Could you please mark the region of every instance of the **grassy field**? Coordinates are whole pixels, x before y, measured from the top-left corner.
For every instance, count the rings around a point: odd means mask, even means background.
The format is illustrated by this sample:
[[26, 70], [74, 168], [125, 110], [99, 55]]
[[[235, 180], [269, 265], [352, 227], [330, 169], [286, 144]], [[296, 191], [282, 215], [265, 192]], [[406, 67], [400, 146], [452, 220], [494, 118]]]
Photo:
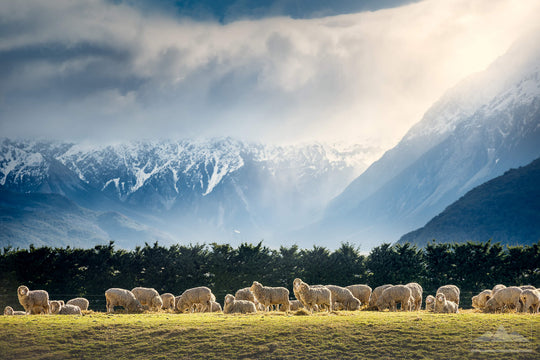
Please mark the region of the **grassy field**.
[[248, 315], [200, 314], [181, 314], [163, 313], [134, 315], [91, 313], [81, 316], [0, 316], [0, 359], [207, 359], [327, 359], [399, 359], [403, 358], [433, 359], [540, 359], [540, 316], [521, 314], [484, 314], [467, 311], [460, 314], [435, 314], [423, 312], [396, 313], [363, 311], [303, 316], [279, 313]]

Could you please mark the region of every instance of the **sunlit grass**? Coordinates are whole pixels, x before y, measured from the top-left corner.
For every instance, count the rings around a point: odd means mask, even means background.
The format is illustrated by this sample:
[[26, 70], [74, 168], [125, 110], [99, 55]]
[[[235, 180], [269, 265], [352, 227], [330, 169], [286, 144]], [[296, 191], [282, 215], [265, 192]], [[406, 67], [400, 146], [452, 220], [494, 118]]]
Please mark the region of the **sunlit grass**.
[[225, 358], [276, 359], [282, 358], [301, 359], [327, 358], [332, 359], [354, 358], [365, 359], [396, 358], [437, 359], [493, 358], [493, 353], [481, 352], [486, 350], [485, 344], [474, 341], [487, 332], [493, 333], [502, 326], [509, 333], [519, 334], [525, 340], [521, 342], [497, 343], [496, 359], [535, 359], [540, 357], [540, 316], [521, 314], [485, 314], [469, 312], [458, 314], [435, 314], [423, 312], [399, 313], [361, 311], [303, 316], [279, 313], [247, 315], [151, 313], [138, 315], [91, 313], [81, 316], [0, 316], [0, 359], [58, 359], [62, 358], [149, 359], [173, 359], [182, 358], [221, 359]]

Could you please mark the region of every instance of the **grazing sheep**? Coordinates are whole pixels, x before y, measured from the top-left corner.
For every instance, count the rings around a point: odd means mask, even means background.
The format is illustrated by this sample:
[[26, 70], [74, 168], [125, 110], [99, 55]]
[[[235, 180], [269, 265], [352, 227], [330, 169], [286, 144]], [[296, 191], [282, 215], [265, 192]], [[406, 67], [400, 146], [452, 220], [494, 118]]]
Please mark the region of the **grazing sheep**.
[[455, 303], [459, 306], [460, 298], [460, 291], [458, 287], [454, 285], [446, 285], [439, 287], [436, 293], [436, 297], [438, 293], [443, 293], [445, 296], [446, 300], [451, 301]]
[[18, 297], [20, 303], [28, 314], [45, 314], [49, 313], [49, 297], [48, 293], [44, 290], [34, 290], [30, 291], [28, 287], [22, 285], [18, 287], [17, 293]]
[[335, 307], [337, 302], [345, 310], [353, 311], [355, 310], [359, 310], [361, 303], [352, 293], [349, 289], [342, 287], [334, 285], [326, 285], [326, 288], [330, 290], [332, 294], [332, 302], [333, 302], [332, 306]]
[[268, 287], [264, 286], [258, 282], [254, 281], [250, 289], [254, 295], [255, 299], [264, 306], [267, 311], [270, 306], [274, 305], [281, 306], [282, 311], [289, 311], [289, 290], [283, 287]]
[[354, 285], [350, 285], [346, 287], [346, 289], [350, 290], [354, 297], [355, 296], [360, 301], [362, 306], [368, 306], [370, 301], [370, 299], [372, 292], [372, 288], [367, 285], [361, 284], [358, 284]]
[[386, 284], [375, 288], [372, 292], [370, 299], [369, 306], [370, 309], [376, 309], [377, 307], [377, 302], [383, 291], [388, 288], [394, 286], [390, 284]]
[[299, 300], [290, 300], [289, 306], [289, 310], [291, 311], [295, 311], [305, 307], [303, 305]]
[[114, 313], [114, 306], [121, 306], [126, 310], [131, 313], [139, 313], [143, 311], [143, 307], [132, 292], [128, 290], [124, 289], [116, 288], [111, 288], [105, 291], [106, 303], [107, 309], [107, 313]]
[[236, 300], [245, 300], [253, 302], [255, 302], [255, 298], [249, 287], [247, 287], [237, 290], [234, 296]]
[[257, 311], [254, 303], [248, 300], [235, 300], [234, 296], [228, 293], [225, 298], [223, 312], [226, 314], [238, 313], [242, 314], [251, 313], [256, 313]]
[[215, 301], [211, 301], [211, 305], [210, 312], [222, 312], [222, 308], [220, 304], [219, 303]]
[[62, 305], [60, 301], [51, 301], [50, 305], [51, 309], [51, 314], [68, 315], [82, 315], [82, 313], [80, 307], [72, 304], [68, 304]]
[[534, 314], [539, 312], [540, 304], [540, 291], [530, 289], [526, 289], [522, 291], [520, 298], [522, 305], [523, 303], [522, 310], [524, 312], [530, 312]]
[[426, 310], [432, 312], [434, 312], [435, 302], [435, 297], [432, 295], [428, 295], [426, 298]]
[[492, 296], [494, 296], [496, 292], [502, 289], [506, 288], [506, 286], [502, 284], [498, 284], [494, 286], [492, 290]]
[[28, 314], [24, 311], [14, 311], [14, 309], [10, 306], [6, 306], [4, 310], [4, 315], [10, 315], [8, 316], [15, 315], [26, 315]]
[[417, 283], [413, 282], [405, 285], [411, 289], [412, 296], [413, 300], [412, 298], [411, 310], [421, 310], [422, 301], [423, 293], [423, 289], [421, 285]]
[[176, 310], [182, 313], [186, 312], [188, 310], [192, 309], [193, 305], [200, 304], [203, 306], [201, 310], [204, 312], [211, 309], [211, 301], [215, 300], [215, 296], [214, 296], [209, 288], [203, 286], [189, 289], [184, 291], [180, 296], [176, 302]]
[[497, 291], [493, 295], [486, 303], [484, 310], [487, 312], [494, 312], [500, 310], [502, 311], [505, 306], [509, 308], [514, 308], [518, 311], [522, 310], [521, 309], [520, 296], [521, 298], [522, 290], [518, 287], [512, 286], [503, 288]]
[[385, 289], [377, 300], [377, 307], [379, 311], [381, 311], [387, 308], [390, 308], [390, 311], [397, 311], [397, 303], [401, 303], [401, 311], [406, 311], [410, 309], [410, 300], [412, 296], [412, 292], [410, 288], [404, 285], [395, 285], [397, 286], [392, 286]]
[[492, 295], [492, 291], [488, 289], [486, 289], [477, 295], [472, 297], [472, 304], [473, 308], [480, 310], [482, 310], [486, 307], [486, 302], [490, 299]]
[[436, 294], [436, 299], [434, 308], [434, 312], [439, 313], [458, 313], [458, 305], [454, 302], [446, 299], [446, 297], [444, 293], [440, 292]]
[[524, 285], [519, 287], [523, 290], [537, 290], [534, 286], [530, 285]]
[[80, 309], [85, 311], [88, 310], [89, 305], [89, 301], [85, 298], [79, 297], [77, 298], [71, 299], [66, 303], [70, 305], [75, 305], [79, 307]]
[[163, 301], [162, 309], [167, 310], [174, 310], [175, 308], [175, 297], [173, 294], [169, 293], [165, 293], [161, 295], [162, 303]]
[[303, 282], [298, 285], [297, 291], [299, 295], [303, 300], [303, 304], [305, 308], [310, 310], [312, 314], [314, 307], [326, 309], [328, 312], [332, 310], [332, 292], [328, 288], [324, 287], [312, 287], [307, 284]]
[[158, 292], [158, 291], [153, 288], [139, 287], [134, 287], [131, 291], [139, 301], [143, 307], [147, 306], [149, 310], [154, 311], [158, 311], [163, 306], [163, 302], [161, 297]]

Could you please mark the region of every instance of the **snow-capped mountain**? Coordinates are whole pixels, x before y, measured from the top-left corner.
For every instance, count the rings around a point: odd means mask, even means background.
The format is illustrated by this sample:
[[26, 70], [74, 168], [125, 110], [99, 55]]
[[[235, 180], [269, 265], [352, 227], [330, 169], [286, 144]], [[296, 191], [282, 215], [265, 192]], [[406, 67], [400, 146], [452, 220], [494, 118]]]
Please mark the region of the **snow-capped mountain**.
[[20, 193], [53, 193], [62, 195], [84, 207], [96, 211], [114, 211], [155, 228], [166, 231], [179, 241], [256, 241], [264, 238], [272, 241], [273, 236], [311, 222], [329, 200], [340, 192], [351, 180], [365, 169], [367, 162], [378, 150], [359, 146], [341, 146], [315, 143], [295, 146], [274, 146], [248, 143], [227, 138], [202, 141], [142, 141], [98, 146], [50, 141], [11, 140], [7, 138], [0, 142], [0, 189]]
[[522, 166], [540, 156], [540, 47], [533, 36], [516, 44], [486, 70], [467, 79], [452, 89], [427, 111], [422, 120], [410, 130], [397, 146], [386, 153], [348, 186], [345, 191], [333, 200], [326, 210], [324, 218], [297, 236], [310, 237], [314, 234], [333, 237], [338, 241], [350, 241], [364, 244], [368, 248], [385, 241], [390, 242], [396, 241], [404, 233], [421, 226], [447, 206], [474, 187], [502, 174], [510, 168]]

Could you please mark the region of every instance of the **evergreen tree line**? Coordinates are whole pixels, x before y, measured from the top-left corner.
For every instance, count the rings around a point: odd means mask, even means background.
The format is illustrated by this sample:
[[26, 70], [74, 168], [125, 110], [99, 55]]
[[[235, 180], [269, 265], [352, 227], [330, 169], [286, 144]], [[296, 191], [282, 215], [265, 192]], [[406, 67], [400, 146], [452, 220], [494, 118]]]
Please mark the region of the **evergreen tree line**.
[[456, 284], [462, 291], [462, 307], [470, 306], [472, 295], [500, 283], [508, 285], [540, 285], [540, 241], [534, 245], [509, 247], [489, 241], [484, 243], [469, 242], [456, 244], [431, 242], [424, 249], [408, 244], [384, 244], [375, 248], [367, 255], [361, 254], [358, 248], [346, 242], [334, 251], [318, 246], [308, 249], [300, 249], [296, 246], [271, 249], [261, 243], [255, 244], [244, 243], [235, 248], [227, 244], [161, 246], [157, 243], [132, 250], [115, 249], [114, 242], [89, 249], [57, 248], [46, 247], [23, 249], [4, 248], [0, 256], [0, 306], [19, 306], [16, 294], [17, 287], [23, 284], [32, 289], [48, 290], [51, 299], [67, 300], [80, 295], [89, 299], [93, 310], [105, 310], [104, 290], [113, 287], [131, 289], [136, 286], [153, 287], [161, 293], [170, 292], [178, 296], [186, 289], [199, 286], [209, 286], [221, 304], [226, 294], [251, 285], [256, 280], [267, 286], [284, 286], [292, 292], [292, 282], [297, 276], [309, 284], [333, 284], [343, 286], [354, 284], [367, 284], [374, 288], [383, 284], [403, 284], [416, 281], [424, 287], [424, 295], [433, 294], [440, 285]]

